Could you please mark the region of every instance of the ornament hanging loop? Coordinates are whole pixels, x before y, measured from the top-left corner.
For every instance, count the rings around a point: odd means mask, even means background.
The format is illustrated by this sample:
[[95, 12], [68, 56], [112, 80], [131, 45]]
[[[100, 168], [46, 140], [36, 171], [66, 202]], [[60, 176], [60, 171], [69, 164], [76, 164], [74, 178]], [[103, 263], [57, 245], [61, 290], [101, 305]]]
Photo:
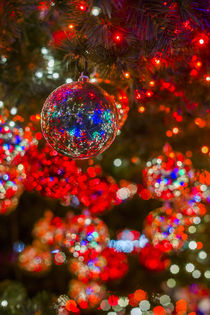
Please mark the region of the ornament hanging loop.
[[84, 69], [82, 69], [81, 65], [79, 63], [79, 59], [78, 57], [76, 64], [78, 70], [81, 74], [81, 76], [80, 76], [78, 81], [82, 81], [85, 82], [89, 80], [88, 73], [88, 65], [87, 60], [85, 60]]
[[78, 80], [78, 81], [87, 82], [89, 81], [89, 77], [84, 75], [84, 72], [82, 72]]

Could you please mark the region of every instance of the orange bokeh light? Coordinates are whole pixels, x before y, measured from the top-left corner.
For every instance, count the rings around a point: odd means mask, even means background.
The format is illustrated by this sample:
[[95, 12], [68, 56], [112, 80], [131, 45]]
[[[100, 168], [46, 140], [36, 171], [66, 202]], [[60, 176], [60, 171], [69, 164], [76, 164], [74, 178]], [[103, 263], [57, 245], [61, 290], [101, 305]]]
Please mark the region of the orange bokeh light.
[[145, 111], [145, 107], [144, 106], [140, 106], [138, 109], [138, 110], [140, 113], [144, 113]]
[[207, 154], [209, 151], [209, 150], [208, 146], [202, 146], [201, 151], [203, 154]]
[[201, 118], [197, 117], [197, 119], [196, 117], [194, 121], [195, 123], [198, 127], [203, 128], [207, 125], [206, 124], [205, 120], [204, 120]]
[[155, 84], [155, 82], [154, 81], [150, 81], [149, 84], [152, 88]]
[[167, 130], [169, 131], [166, 131], [166, 136], [168, 137], [172, 137], [172, 135], [173, 135], [171, 130]]

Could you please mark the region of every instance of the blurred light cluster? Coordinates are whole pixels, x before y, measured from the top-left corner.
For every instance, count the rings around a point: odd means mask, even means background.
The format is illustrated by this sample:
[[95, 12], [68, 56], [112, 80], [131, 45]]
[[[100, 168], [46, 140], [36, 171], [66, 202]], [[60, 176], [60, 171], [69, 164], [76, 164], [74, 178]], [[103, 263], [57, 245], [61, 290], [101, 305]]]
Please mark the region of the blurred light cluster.
[[76, 302], [81, 309], [84, 309], [93, 308], [97, 306], [105, 296], [106, 292], [105, 287], [99, 283], [97, 282], [92, 281], [88, 283], [87, 284], [78, 280], [71, 280], [69, 284], [69, 296], [76, 301]]
[[[176, 310], [177, 312], [183, 303], [183, 311], [187, 312], [194, 312], [188, 314], [199, 314], [208, 315], [210, 311], [210, 298], [209, 300], [210, 291], [208, 288], [203, 285], [192, 283], [191, 285], [182, 287], [177, 286], [174, 290], [173, 295], [174, 297], [180, 301], [184, 301], [176, 305]], [[170, 295], [171, 291], [169, 288], [168, 292]]]
[[92, 280], [99, 280], [103, 282], [111, 281], [115, 280], [120, 279], [127, 273], [128, 267], [127, 256], [123, 253], [119, 253], [114, 250], [109, 248], [104, 248], [100, 254], [96, 256], [89, 253], [89, 257], [82, 260], [80, 259], [69, 259], [69, 268], [72, 274], [76, 276], [78, 280], [82, 281], [86, 283]]
[[144, 232], [146, 237], [148, 238], [155, 248], [157, 248], [164, 252], [169, 252], [172, 250], [180, 250], [184, 245], [188, 237], [186, 233], [185, 222], [181, 213], [178, 213], [170, 208], [163, 207], [155, 210], [151, 211], [145, 220], [144, 227]]
[[23, 191], [23, 187], [21, 182], [22, 178], [23, 175], [24, 177], [24, 171], [21, 172], [18, 168], [14, 166], [12, 167], [6, 166], [2, 164], [1, 166], [0, 164], [0, 214], [7, 214], [14, 210], [18, 204], [19, 198], [21, 195]]
[[[101, 219], [85, 215], [80, 215], [74, 216], [71, 214], [67, 215], [65, 219], [61, 219], [60, 217], [53, 217], [52, 211], [46, 211], [44, 218], [40, 219], [35, 225], [33, 231], [33, 235], [35, 239], [34, 247], [39, 249], [41, 245], [51, 252], [54, 258], [54, 262], [58, 265], [66, 262], [66, 256], [63, 251], [67, 250], [69, 257], [79, 258], [81, 262], [95, 259], [107, 246], [109, 239], [109, 235], [108, 230], [105, 224]], [[19, 261], [21, 261], [25, 256], [27, 248], [20, 252]]]
[[118, 186], [112, 177], [102, 177], [102, 169], [98, 166], [90, 166], [85, 173], [77, 166], [76, 162], [67, 157], [62, 156], [48, 146], [47, 145], [40, 150], [35, 145], [29, 149], [22, 160], [22, 162], [26, 170], [26, 176], [24, 183], [26, 190], [33, 190], [38, 192], [47, 197], [58, 199], [66, 206], [70, 205], [74, 207], [84, 206], [88, 208], [91, 213], [100, 213], [110, 209], [113, 205], [121, 202], [120, 198], [117, 196]]
[[[0, 163], [6, 163], [8, 166], [12, 162], [17, 155], [23, 156], [28, 148], [34, 143], [36, 143], [31, 130], [28, 126], [24, 128], [21, 125], [17, 120], [20, 116], [14, 117], [7, 117], [3, 115], [0, 115]], [[17, 113], [15, 108], [11, 108], [12, 115], [14, 115]]]
[[119, 129], [121, 129], [125, 122], [127, 118], [129, 110], [129, 106], [128, 97], [126, 93], [121, 89], [118, 89], [115, 96], [113, 96], [114, 101], [116, 105], [118, 112], [118, 117]]
[[192, 164], [191, 160], [180, 153], [172, 151], [170, 148], [169, 151], [165, 151], [165, 154], [151, 160], [146, 163], [146, 167], [143, 171], [144, 181], [148, 189], [151, 191], [152, 195], [158, 199], [167, 200], [180, 197], [186, 193], [186, 190], [194, 179], [194, 172], [192, 168]]
[[[175, 314], [193, 314], [186, 312], [191, 309], [191, 305], [188, 303], [188, 299], [186, 300], [182, 297], [175, 299], [175, 302], [171, 300], [170, 296], [166, 294], [160, 295], [156, 294], [154, 298], [149, 300], [147, 292], [141, 289], [137, 289], [134, 293], [129, 294], [129, 296], [120, 296], [112, 294], [107, 296], [106, 292], [102, 291], [102, 287], [96, 289], [96, 285], [94, 288], [94, 281], [90, 285], [91, 289], [92, 288], [91, 292], [97, 291], [94, 301], [95, 306], [100, 303], [99, 309], [103, 311], [108, 315], [124, 314], [124, 313], [132, 315], [142, 315], [148, 313], [156, 315]], [[88, 296], [87, 291], [87, 286], [82, 285], [82, 283], [77, 281], [72, 281], [72, 289], [70, 288], [75, 294], [75, 298], [68, 298], [68, 296], [60, 296], [58, 299], [58, 314], [61, 315], [66, 313], [62, 313], [64, 309], [74, 313], [80, 312], [77, 307], [84, 309], [91, 305], [93, 308], [93, 303], [91, 303], [91, 293]], [[99, 292], [100, 292], [102, 301], [98, 299]], [[207, 310], [207, 304], [205, 299], [205, 310]], [[106, 299], [102, 297], [106, 295]], [[207, 315], [207, 312], [202, 314]], [[78, 293], [80, 289], [81, 294]], [[205, 298], [205, 294], [203, 294], [204, 299]], [[75, 305], [75, 301], [77, 302]], [[69, 306], [73, 306], [72, 308]]]
[[118, 202], [118, 203], [122, 203], [121, 202], [131, 198], [137, 193], [138, 189], [137, 185], [134, 183], [129, 181], [123, 180], [122, 179], [119, 183], [120, 188], [117, 190], [116, 195]]
[[[35, 81], [40, 84], [42, 82], [48, 80], [58, 80], [60, 77], [60, 62], [52, 56], [52, 55], [49, 48], [43, 47], [41, 49], [41, 53], [44, 63], [45, 66], [42, 68], [36, 69], [34, 76]], [[73, 33], [73, 28], [69, 28], [64, 31], [63, 30], [55, 31], [53, 34], [53, 39], [51, 44], [59, 46], [62, 42], [64, 40]]]
[[91, 257], [97, 256], [107, 245], [109, 238], [108, 228], [102, 220], [98, 218], [84, 215], [78, 215], [70, 219], [68, 223], [68, 228], [66, 231], [66, 237], [64, 241], [66, 247], [67, 247], [74, 257], [77, 257], [81, 256], [85, 258], [91, 254]]
[[199, 202], [201, 201], [209, 203], [210, 201], [210, 172], [206, 170], [202, 170], [204, 171], [197, 171], [195, 175], [195, 181], [190, 194], [193, 196], [191, 198], [194, 200], [192, 201]]
[[18, 264], [20, 268], [28, 272], [37, 273], [44, 273], [48, 271], [51, 267], [52, 263], [52, 259], [50, 251], [47, 249], [41, 244], [33, 244], [35, 245], [25, 247], [19, 257], [19, 261]]
[[[37, 143], [36, 139], [34, 138], [33, 131], [29, 126], [22, 128], [22, 122], [25, 120], [20, 115], [16, 115], [17, 113], [17, 108], [13, 107], [10, 111], [10, 115], [4, 108], [0, 117], [0, 185], [0, 214], [7, 214], [14, 210], [18, 204], [19, 198], [23, 191], [23, 187], [22, 182], [26, 177], [24, 165], [20, 162], [22, 158], [31, 145]], [[11, 117], [12, 114], [15, 117]]]
[[126, 230], [128, 229], [121, 231], [117, 236], [118, 240], [111, 240], [110, 239], [108, 247], [113, 248], [118, 252], [130, 253], [137, 252], [142, 248], [144, 248], [148, 242], [148, 240], [143, 233], [141, 236], [140, 233], [138, 231]]
[[139, 254], [139, 258], [140, 264], [146, 267], [147, 269], [158, 272], [161, 271], [165, 270], [168, 268], [170, 264], [170, 260], [161, 249], [158, 248], [153, 246], [153, 245], [149, 243], [143, 248], [142, 248]]
[[[54, 217], [51, 211], [47, 211], [44, 217], [37, 222], [33, 230], [33, 235], [35, 239], [32, 246], [19, 245], [19, 243], [15, 245], [15, 251], [20, 253], [18, 261], [19, 267], [26, 271], [34, 273], [45, 273], [50, 269], [53, 261], [57, 265], [61, 265], [67, 263], [69, 270], [76, 279], [71, 281], [69, 285], [69, 294], [75, 301], [81, 309], [92, 308], [99, 304], [105, 295], [105, 288], [102, 283], [108, 281], [112, 281], [122, 278], [126, 273], [128, 269], [128, 262], [125, 254], [116, 252], [115, 250], [107, 247], [109, 239], [109, 235], [108, 230], [105, 224], [101, 219], [87, 215], [79, 215], [75, 216], [71, 213], [67, 214], [66, 218]], [[70, 311], [72, 307], [70, 301], [65, 307]], [[76, 311], [76, 306], [74, 302], [75, 309]]]
[[75, 216], [71, 215], [67, 215], [65, 219], [61, 219], [59, 216], [54, 218], [52, 212], [48, 211], [45, 213], [45, 217], [39, 220], [34, 227], [33, 231], [33, 235], [44, 244], [48, 244], [53, 249], [67, 248], [72, 255], [77, 258], [81, 256], [83, 260], [91, 254], [91, 257], [97, 256], [106, 246], [109, 239], [108, 229], [101, 219], [92, 217], [87, 215], [79, 215]]

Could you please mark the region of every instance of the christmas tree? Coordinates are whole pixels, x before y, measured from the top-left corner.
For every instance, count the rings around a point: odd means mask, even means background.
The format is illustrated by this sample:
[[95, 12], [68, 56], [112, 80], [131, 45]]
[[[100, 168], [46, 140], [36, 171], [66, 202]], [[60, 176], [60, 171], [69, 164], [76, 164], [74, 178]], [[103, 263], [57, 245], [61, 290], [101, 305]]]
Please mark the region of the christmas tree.
[[209, 140], [210, 118], [209, 95], [208, 90], [210, 79], [208, 66], [209, 38], [208, 1], [172, 0], [45, 0], [2, 0], [0, 4], [0, 130], [0, 238], [1, 242], [0, 261], [1, 270], [0, 287], [0, 314], [15, 315], [28, 314], [32, 315], [105, 314], [109, 315], [170, 314], [209, 315], [210, 311], [209, 227], [210, 223], [209, 202], [210, 171], [209, 167], [210, 147]]

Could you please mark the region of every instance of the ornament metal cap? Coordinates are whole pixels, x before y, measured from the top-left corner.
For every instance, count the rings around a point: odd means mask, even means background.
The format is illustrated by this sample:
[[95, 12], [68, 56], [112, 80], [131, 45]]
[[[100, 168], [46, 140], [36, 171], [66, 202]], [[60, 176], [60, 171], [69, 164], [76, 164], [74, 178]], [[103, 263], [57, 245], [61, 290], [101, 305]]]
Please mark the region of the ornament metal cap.
[[80, 82], [89, 82], [89, 77], [85, 75], [84, 74], [82, 71], [81, 75], [78, 80]]

